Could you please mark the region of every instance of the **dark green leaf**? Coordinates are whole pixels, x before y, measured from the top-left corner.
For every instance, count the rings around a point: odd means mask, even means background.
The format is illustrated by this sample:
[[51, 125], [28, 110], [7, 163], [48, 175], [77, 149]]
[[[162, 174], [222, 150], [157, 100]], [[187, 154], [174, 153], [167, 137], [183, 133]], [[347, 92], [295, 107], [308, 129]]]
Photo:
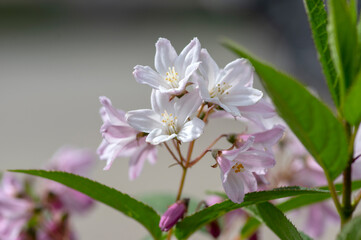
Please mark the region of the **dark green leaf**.
[[[321, 202], [330, 198], [332, 196], [329, 194], [327, 195], [307, 195], [297, 196], [277, 205], [278, 208], [284, 212], [290, 211], [296, 209], [320, 202]], [[257, 230], [261, 223], [256, 219], [254, 218], [249, 218], [245, 225], [244, 225], [241, 233], [244, 238], [248, 238], [255, 230]], [[361, 188], [361, 180], [357, 180], [352, 182], [352, 192]], [[337, 193], [341, 194], [342, 188], [342, 184], [336, 184], [335, 186]], [[328, 189], [327, 185], [322, 187], [319, 187], [319, 189]]]
[[358, 126], [361, 120], [361, 105], [360, 107], [361, 99], [361, 71], [357, 76], [354, 83], [353, 84], [346, 95], [344, 107], [344, 115], [347, 121], [353, 125]]
[[[286, 201], [278, 205], [278, 208], [282, 210], [284, 212], [299, 208], [316, 203], [321, 202], [331, 197], [330, 195], [311, 195], [307, 196], [297, 196]], [[361, 188], [361, 180], [357, 180], [352, 182], [352, 189], [353, 191], [357, 190]], [[337, 184], [335, 185], [336, 191], [340, 194], [342, 190], [342, 184]], [[320, 189], [328, 189], [328, 187], [324, 186], [326, 187], [320, 187]]]
[[318, 53], [318, 57], [320, 61], [326, 80], [329, 90], [336, 106], [340, 105], [339, 104], [339, 91], [340, 93], [339, 84], [339, 80], [331, 57], [330, 50], [328, 43], [327, 22], [327, 12], [326, 12], [323, 0], [304, 0], [305, 7], [308, 17], [312, 32], [315, 45]]
[[356, 21], [354, 21], [352, 14], [346, 0], [328, 0], [329, 18], [329, 23], [328, 27], [331, 55], [335, 64], [336, 70], [340, 78], [340, 86], [341, 104], [342, 106], [344, 96], [347, 90], [351, 85], [358, 71], [359, 63], [359, 57], [360, 57], [358, 41], [356, 25]]
[[361, 239], [361, 216], [358, 216], [354, 218], [343, 227], [341, 233], [338, 235], [337, 240], [357, 240]]
[[258, 203], [281, 198], [306, 194], [310, 196], [316, 194], [329, 195], [329, 191], [315, 189], [311, 189], [300, 187], [285, 187], [283, 188], [279, 188], [268, 191], [253, 192], [245, 195], [244, 201], [240, 204], [236, 204], [229, 200], [223, 202], [212, 206], [198, 212], [190, 216], [185, 218], [177, 224], [175, 234], [178, 239], [186, 239], [193, 233], [200, 228], [206, 224], [220, 217], [226, 213], [233, 210], [243, 207]]
[[251, 206], [252, 207], [247, 207], [247, 211], [252, 212], [252, 214], [261, 219], [281, 240], [301, 240], [303, 239], [300, 234], [296, 228], [278, 208], [268, 202], [264, 202]]
[[115, 189], [86, 178], [69, 173], [56, 171], [34, 170], [10, 170], [14, 172], [24, 173], [49, 179], [58, 182], [87, 195], [92, 198], [109, 206], [136, 220], [146, 228], [153, 237], [155, 239], [161, 239], [162, 233], [158, 225], [161, 217], [150, 207], [126, 194], [120, 192]]
[[244, 51], [234, 43], [228, 41], [224, 43], [226, 47], [241, 57], [247, 58], [252, 63], [260, 77], [265, 88], [272, 99], [279, 113], [299, 139], [325, 171], [325, 174], [329, 176], [332, 180], [339, 176], [347, 164], [348, 147], [346, 134], [342, 124], [338, 121], [328, 107], [317, 98], [310, 93], [303, 85], [291, 77], [274, 69], [273, 67], [259, 61]]

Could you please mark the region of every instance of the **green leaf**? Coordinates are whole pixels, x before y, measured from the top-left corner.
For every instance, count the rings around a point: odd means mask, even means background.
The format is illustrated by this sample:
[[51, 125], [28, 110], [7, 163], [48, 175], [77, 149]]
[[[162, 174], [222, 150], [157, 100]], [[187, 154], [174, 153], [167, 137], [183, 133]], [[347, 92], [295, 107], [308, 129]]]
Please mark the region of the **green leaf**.
[[[326, 200], [332, 196], [328, 195], [310, 195], [308, 196], [298, 196], [290, 199], [278, 205], [278, 208], [282, 210], [284, 212], [299, 208]], [[361, 188], [361, 180], [357, 180], [352, 182], [352, 192]], [[342, 184], [337, 184], [335, 185], [336, 191], [340, 194], [341, 194], [342, 188]], [[328, 189], [328, 187], [324, 186], [325, 187], [320, 187], [320, 189]]]
[[153, 237], [155, 239], [162, 239], [162, 233], [158, 225], [161, 217], [150, 207], [126, 194], [120, 192], [115, 189], [86, 178], [69, 173], [57, 171], [33, 170], [9, 170], [15, 172], [24, 173], [49, 179], [58, 182], [87, 195], [92, 198], [109, 206], [136, 220], [146, 228]]
[[[297, 196], [285, 201], [285, 202], [278, 204], [277, 207], [284, 212], [290, 211], [296, 209], [320, 202], [324, 201], [330, 198], [331, 194], [325, 195], [317, 194], [319, 195], [305, 195]], [[261, 223], [256, 219], [254, 218], [249, 218], [245, 225], [243, 227], [241, 233], [243, 238], [247, 238], [253, 234], [255, 230], [257, 230]], [[352, 192], [361, 188], [361, 180], [357, 180], [352, 182]], [[342, 184], [336, 184], [335, 187], [338, 194], [341, 194], [342, 190]], [[319, 187], [319, 189], [328, 189], [327, 185], [322, 187]]]
[[245, 195], [244, 201], [240, 204], [233, 203], [232, 201], [228, 200], [225, 201], [207, 208], [196, 213], [183, 219], [183, 221], [179, 222], [176, 226], [175, 234], [178, 239], [186, 239], [193, 233], [200, 228], [210, 222], [220, 217], [226, 213], [233, 210], [243, 207], [258, 203], [281, 198], [306, 194], [310, 196], [314, 194], [323, 194], [327, 195], [330, 193], [328, 191], [316, 189], [312, 189], [300, 187], [285, 187], [283, 188], [279, 188], [268, 191], [253, 192]]
[[358, 8], [358, 0], [349, 0], [349, 4], [350, 12], [352, 20], [356, 23], [357, 22]]
[[329, 23], [328, 27], [331, 55], [335, 64], [336, 70], [340, 78], [340, 84], [341, 106], [342, 106], [344, 96], [347, 90], [352, 84], [354, 78], [358, 72], [360, 52], [359, 51], [356, 23], [353, 18], [349, 6], [345, 0], [328, 0], [329, 18]]
[[328, 44], [327, 21], [327, 14], [323, 0], [304, 0], [304, 4], [311, 28], [316, 49], [317, 49], [318, 55], [328, 87], [334, 102], [337, 107], [339, 104], [339, 94], [340, 90], [339, 82], [332, 58], [331, 59], [330, 49]]
[[343, 227], [341, 233], [338, 235], [337, 240], [357, 240], [361, 239], [361, 216], [358, 216], [354, 218], [344, 226]]
[[296, 228], [278, 208], [268, 202], [264, 202], [246, 208], [248, 212], [252, 212], [252, 214], [262, 220], [281, 240], [301, 240], [303, 239], [300, 234]]
[[310, 93], [303, 85], [291, 77], [274, 69], [273, 67], [259, 61], [244, 51], [234, 43], [228, 41], [224, 43], [226, 47], [241, 57], [247, 58], [253, 65], [256, 71], [261, 78], [265, 88], [272, 99], [279, 113], [299, 139], [324, 170], [326, 175], [333, 180], [343, 171], [347, 164], [348, 148], [346, 134], [342, 124], [338, 121], [328, 107], [317, 98]]
[[361, 71], [357, 76], [355, 81], [348, 92], [345, 99], [344, 111], [344, 115], [347, 121], [353, 125], [358, 126], [361, 120], [361, 109], [360, 105], [361, 101]]

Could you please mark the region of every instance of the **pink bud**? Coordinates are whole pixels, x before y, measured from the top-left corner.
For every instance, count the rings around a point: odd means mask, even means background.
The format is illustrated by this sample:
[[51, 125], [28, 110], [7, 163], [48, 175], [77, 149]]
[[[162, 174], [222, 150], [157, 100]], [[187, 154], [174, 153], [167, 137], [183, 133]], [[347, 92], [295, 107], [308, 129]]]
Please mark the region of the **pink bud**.
[[184, 199], [178, 201], [170, 206], [167, 210], [162, 216], [160, 220], [159, 226], [162, 231], [168, 231], [177, 223], [179, 219], [183, 218], [184, 214], [186, 213], [189, 200], [190, 199]]
[[217, 220], [215, 220], [213, 221], [207, 225], [206, 226], [207, 231], [215, 238], [218, 238], [221, 232], [221, 230]]

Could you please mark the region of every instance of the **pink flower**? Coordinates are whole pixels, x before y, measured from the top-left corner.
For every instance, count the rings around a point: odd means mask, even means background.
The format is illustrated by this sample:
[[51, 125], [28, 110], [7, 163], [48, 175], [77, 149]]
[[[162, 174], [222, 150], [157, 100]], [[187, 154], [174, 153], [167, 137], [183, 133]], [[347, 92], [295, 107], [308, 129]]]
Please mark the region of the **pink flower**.
[[205, 125], [203, 121], [198, 118], [193, 116], [198, 109], [202, 102], [197, 91], [195, 90], [184, 95], [180, 98], [175, 97], [171, 101], [168, 94], [164, 94], [159, 91], [153, 90], [152, 92], [151, 99], [152, 109], [141, 109], [127, 112], [127, 120], [130, 125], [139, 131], [148, 133], [146, 141], [154, 145], [156, 145], [170, 140], [175, 138], [182, 142], [190, 142], [200, 137], [203, 132], [203, 129]]
[[192, 75], [198, 68], [200, 63], [199, 60], [200, 44], [197, 38], [194, 38], [183, 50], [178, 56], [170, 41], [164, 38], [160, 38], [156, 44], [155, 65], [156, 71], [147, 66], [141, 66], [139, 65], [135, 66], [133, 74], [138, 83], [146, 84], [150, 86], [154, 89], [159, 90], [160, 92], [174, 95], [178, 95], [184, 91]]
[[183, 218], [183, 217], [187, 210], [188, 204], [189, 199], [183, 199], [185, 200], [180, 200], [170, 206], [167, 210], [162, 216], [160, 220], [159, 226], [162, 231], [168, 231], [177, 223], [179, 219]]
[[146, 158], [152, 164], [156, 163], [157, 153], [157, 149], [152, 145], [145, 142], [146, 137], [143, 137], [141, 132], [137, 131], [127, 123], [125, 116], [125, 112], [115, 109], [108, 98], [104, 97], [100, 97], [100, 101], [103, 106], [100, 112], [104, 123], [101, 128], [101, 132], [103, 136], [103, 140], [97, 151], [101, 159], [108, 161], [104, 169], [104, 170], [108, 170], [111, 166], [116, 157], [130, 157], [129, 168], [129, 177], [132, 181], [139, 176], [143, 167]]
[[16, 196], [20, 194], [21, 186], [20, 182], [17, 181], [12, 174], [6, 173], [3, 175], [2, 182], [0, 188], [0, 239], [14, 240], [17, 239], [28, 220], [30, 219], [34, 206], [32, 202], [26, 199], [21, 199]]
[[234, 116], [240, 116], [240, 110], [236, 107], [253, 105], [261, 99], [263, 94], [261, 91], [253, 88], [253, 76], [254, 70], [250, 63], [245, 59], [238, 59], [228, 64], [224, 69], [220, 69], [216, 63], [209, 54], [206, 49], [202, 49], [200, 55], [201, 64], [199, 68], [202, 75], [203, 76], [197, 79], [201, 97], [205, 102], [209, 102], [218, 105]]
[[[83, 149], [77, 149], [68, 147], [64, 147], [57, 151], [54, 155], [51, 160], [50, 166], [48, 168], [52, 170], [57, 170], [64, 171], [80, 175], [84, 175], [88, 172], [95, 162], [95, 157], [90, 151]], [[56, 201], [50, 203], [55, 203], [54, 207], [57, 209], [58, 208], [73, 212], [82, 213], [86, 212], [89, 208], [93, 206], [94, 200], [87, 196], [81, 193], [56, 182], [49, 181], [47, 188], [51, 193], [55, 194], [54, 198], [50, 199]]]
[[268, 152], [255, 149], [251, 149], [256, 137], [250, 136], [239, 149], [220, 151], [217, 156], [217, 161], [221, 170], [221, 176], [223, 187], [229, 199], [236, 203], [240, 203], [243, 202], [245, 193], [252, 192], [257, 190], [257, 181], [254, 174], [265, 174], [267, 170], [275, 165], [275, 160], [272, 154]]

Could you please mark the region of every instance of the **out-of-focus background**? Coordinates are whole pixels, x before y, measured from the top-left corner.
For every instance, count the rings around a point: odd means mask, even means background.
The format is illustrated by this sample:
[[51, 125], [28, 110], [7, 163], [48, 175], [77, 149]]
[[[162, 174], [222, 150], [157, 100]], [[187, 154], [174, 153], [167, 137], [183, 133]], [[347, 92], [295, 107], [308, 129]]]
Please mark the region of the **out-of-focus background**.
[[[313, 44], [302, 1], [276, 0], [188, 0], [178, 1], [144, 0], [123, 1], [107, 0], [98, 1], [68, 0], [58, 1], [32, 0], [2, 0], [0, 4], [0, 108], [1, 112], [0, 137], [0, 169], [33, 168], [43, 167], [58, 148], [67, 145], [90, 148], [95, 151], [101, 140], [99, 130], [101, 122], [98, 112], [100, 107], [98, 97], [104, 95], [110, 98], [115, 106], [126, 111], [150, 107], [150, 87], [136, 83], [132, 75], [135, 64], [154, 66], [155, 43], [159, 37], [168, 38], [179, 52], [196, 35], [221, 67], [235, 59], [234, 55], [220, 45], [221, 39], [227, 37], [241, 44], [255, 54], [297, 77], [317, 91], [323, 99], [329, 100]], [[131, 183], [128, 179], [128, 159], [117, 159], [109, 171], [102, 171], [105, 163], [99, 161], [92, 174], [92, 178], [134, 196], [153, 191], [164, 192], [176, 192], [180, 176], [180, 169], [167, 167], [173, 163], [164, 150], [160, 148], [160, 158], [155, 166], [146, 165], [141, 176]], [[99, 203], [95, 210], [84, 218], [75, 218], [79, 239], [141, 239], [147, 232], [135, 222]], [[222, 190], [219, 170], [209, 167], [215, 162], [209, 157], [189, 171], [184, 194], [202, 199], [205, 195], [205, 190]], [[240, 126], [233, 121], [219, 126], [220, 122], [212, 123], [196, 146], [204, 147], [221, 132], [237, 131]], [[263, 234], [265, 239], [275, 238], [267, 229]], [[298, 219], [297, 224], [301, 226], [303, 221]], [[198, 235], [192, 239], [204, 239]]]

